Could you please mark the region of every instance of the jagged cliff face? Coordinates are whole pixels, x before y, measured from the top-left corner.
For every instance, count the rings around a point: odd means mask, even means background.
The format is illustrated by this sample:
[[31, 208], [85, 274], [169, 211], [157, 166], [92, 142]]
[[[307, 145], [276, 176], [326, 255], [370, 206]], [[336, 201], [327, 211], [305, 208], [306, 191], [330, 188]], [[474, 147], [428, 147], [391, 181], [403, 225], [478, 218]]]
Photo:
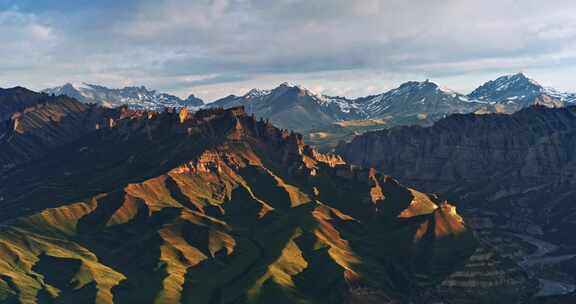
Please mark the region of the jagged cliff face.
[[[435, 288], [467, 260], [477, 247], [475, 241], [453, 206], [434, 197], [403, 186], [376, 171], [351, 167], [337, 156], [321, 154], [303, 143], [300, 135], [280, 130], [265, 122], [256, 120], [239, 108], [227, 110], [207, 110], [194, 113], [168, 111], [163, 113], [129, 112], [114, 118], [108, 127], [97, 129], [54, 147], [44, 144], [45, 153], [19, 163], [0, 175], [0, 302], [47, 303], [54, 301], [61, 303], [271, 303], [351, 303], [413, 301], [425, 303], [438, 297]], [[48, 123], [57, 125], [64, 119]]]
[[0, 95], [0, 105], [4, 105], [0, 114], [4, 119], [0, 120], [0, 168], [0, 172], [11, 168], [20, 163], [40, 157], [48, 151], [78, 139], [91, 132], [99, 129], [112, 127], [117, 119], [137, 113], [124, 108], [108, 109], [92, 105], [87, 105], [65, 96], [54, 97], [21, 89], [12, 89], [5, 92], [17, 92]]
[[[557, 109], [542, 107], [532, 107], [511, 115], [456, 115], [440, 121], [430, 128], [412, 127], [394, 129], [366, 134], [356, 138], [349, 144], [340, 146], [339, 150], [347, 161], [352, 163], [373, 166], [386, 171], [408, 185], [429, 191], [434, 191], [459, 202], [459, 207], [476, 228], [483, 230], [496, 231], [496, 237], [501, 237], [503, 231], [516, 233], [516, 242], [522, 240], [539, 248], [535, 253], [513, 258], [538, 277], [544, 268], [544, 278], [550, 278], [549, 273], [559, 272], [573, 277], [574, 254], [572, 249], [575, 243], [571, 233], [575, 228], [573, 219], [576, 214], [572, 198], [576, 197], [576, 157], [576, 109], [572, 107]], [[570, 292], [575, 287], [565, 280], [562, 286], [560, 293]], [[485, 240], [491, 241], [494, 237], [489, 235]], [[563, 262], [564, 267], [556, 266]]]
[[46, 95], [40, 94], [26, 89], [21, 87], [17, 87], [9, 89], [0, 89], [0, 121], [4, 121], [10, 118], [14, 113], [22, 111], [27, 108], [37, 104], [47, 97]]
[[[350, 143], [339, 148], [340, 153], [351, 163], [372, 166], [382, 169], [406, 183], [427, 190], [451, 195], [463, 201], [489, 203], [491, 207], [500, 206], [503, 212], [510, 213], [510, 226], [517, 226], [521, 231], [558, 233], [571, 226], [569, 218], [573, 213], [568, 197], [573, 196], [576, 170], [576, 108], [549, 109], [535, 106], [512, 115], [455, 115], [441, 121], [429, 128], [413, 127], [400, 128], [365, 134], [356, 138]], [[525, 216], [514, 216], [518, 211]], [[512, 205], [516, 208], [504, 211]]]
[[504, 173], [517, 178], [506, 179], [511, 183], [531, 183], [535, 185], [553, 180], [559, 182], [571, 180], [564, 172], [560, 172], [560, 168], [566, 168], [573, 160], [574, 143], [572, 138], [576, 125], [575, 108], [551, 109], [537, 107], [524, 110], [513, 115], [453, 115], [428, 128], [418, 127], [404, 127], [368, 133], [357, 137], [349, 144], [340, 146], [339, 152], [352, 163], [383, 168], [411, 183], [418, 183], [427, 188], [443, 192], [462, 187], [467, 184], [490, 179], [493, 174]]
[[[539, 106], [529, 108], [511, 115], [498, 114], [486, 115], [454, 115], [440, 121], [431, 127], [405, 127], [369, 133], [356, 137], [351, 143], [342, 145], [337, 149], [346, 160], [356, 165], [373, 166], [388, 173], [410, 186], [434, 192], [458, 202], [461, 211], [480, 234], [480, 240], [484, 243], [496, 243], [487, 247], [498, 249], [511, 245], [510, 251], [520, 251], [518, 244], [529, 244], [536, 249], [508, 257], [541, 281], [539, 294], [570, 293], [575, 288], [570, 277], [574, 278], [574, 226], [576, 187], [576, 107], [555, 109]], [[486, 276], [471, 271], [470, 276], [479, 278], [482, 284]], [[449, 286], [460, 286], [462, 282], [451, 282]], [[512, 267], [504, 272], [517, 273]], [[506, 279], [495, 274], [494, 280]], [[505, 242], [494, 241], [505, 237]]]

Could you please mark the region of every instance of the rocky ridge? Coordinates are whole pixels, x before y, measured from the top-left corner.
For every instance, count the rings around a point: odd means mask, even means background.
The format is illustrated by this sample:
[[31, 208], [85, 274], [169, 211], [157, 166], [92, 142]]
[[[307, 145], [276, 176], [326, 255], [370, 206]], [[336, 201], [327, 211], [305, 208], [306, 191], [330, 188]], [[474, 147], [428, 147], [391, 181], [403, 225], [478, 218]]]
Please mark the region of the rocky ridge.
[[[477, 245], [453, 206], [437, 198], [406, 187], [377, 171], [349, 166], [336, 156], [323, 154], [304, 144], [300, 135], [274, 127], [268, 122], [256, 119], [240, 108], [203, 110], [193, 113], [186, 110], [161, 112], [128, 111], [114, 119], [106, 128], [98, 128], [56, 146], [38, 144], [46, 151], [34, 158], [23, 160], [0, 176], [0, 300], [5, 302], [40, 303], [55, 301], [62, 303], [94, 302], [99, 303], [169, 302], [224, 303], [240, 302], [267, 303], [271, 301], [321, 303], [361, 303], [376, 297], [379, 302], [406, 301], [424, 302], [440, 297], [433, 288], [468, 259]], [[62, 124], [64, 120], [39, 120], [50, 125]], [[34, 131], [26, 126], [22, 134]]]
[[[543, 282], [541, 294], [557, 293], [562, 294], [572, 292], [574, 284], [574, 274], [571, 270], [574, 263], [574, 241], [570, 234], [574, 227], [573, 219], [576, 213], [573, 204], [576, 170], [576, 107], [550, 108], [543, 106], [533, 106], [510, 115], [502, 114], [477, 115], [473, 114], [453, 115], [436, 123], [431, 127], [401, 127], [375, 132], [370, 132], [357, 137], [350, 144], [343, 144], [337, 149], [346, 161], [359, 165], [372, 166], [385, 171], [410, 186], [438, 193], [454, 201], [458, 201], [460, 210], [479, 234], [480, 241], [494, 248], [504, 248], [511, 243], [516, 249], [529, 246], [537, 253], [520, 253], [509, 258]], [[493, 246], [494, 240], [504, 238], [508, 239]]]
[[0, 95], [0, 105], [14, 104], [14, 95], [27, 103], [20, 102], [21, 106], [2, 109], [0, 116], [6, 118], [0, 121], [0, 164], [0, 173], [4, 170], [12, 167], [19, 163], [37, 158], [46, 153], [49, 149], [54, 148], [75, 140], [93, 131], [103, 128], [113, 127], [116, 120], [133, 113], [125, 108], [109, 109], [81, 103], [71, 98], [64, 96], [57, 97], [20, 89], [12, 89], [19, 92], [16, 94]]

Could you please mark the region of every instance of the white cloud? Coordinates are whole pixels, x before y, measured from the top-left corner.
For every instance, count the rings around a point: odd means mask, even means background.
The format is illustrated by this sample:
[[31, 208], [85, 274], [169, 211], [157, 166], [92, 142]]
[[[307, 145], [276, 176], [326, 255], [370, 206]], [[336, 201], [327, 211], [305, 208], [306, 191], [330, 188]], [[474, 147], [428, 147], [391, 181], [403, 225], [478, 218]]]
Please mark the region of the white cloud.
[[[191, 90], [211, 99], [254, 86], [269, 87], [285, 80], [301, 82], [330, 93], [360, 95], [378, 92], [413, 77], [418, 79], [433, 78], [440, 82], [444, 80], [459, 88], [467, 88], [487, 76], [502, 72], [533, 71], [547, 79], [553, 79], [553, 66], [573, 66], [576, 61], [576, 47], [572, 42], [576, 34], [576, 26], [572, 14], [576, 8], [576, 1], [557, 0], [553, 3], [536, 0], [439, 1], [371, 0], [360, 1], [338, 0], [196, 0], [144, 0], [132, 2], [119, 2], [116, 6], [92, 4], [89, 8], [66, 12], [59, 9], [36, 11], [11, 9], [0, 12], [0, 39], [8, 42], [0, 47], [0, 64], [20, 71], [0, 74], [0, 85], [17, 80], [39, 88], [68, 80], [102, 82], [109, 85], [128, 84], [143, 84], [185, 95]], [[566, 83], [558, 76], [558, 82]]]
[[29, 27], [30, 35], [31, 33], [31, 38], [35, 41], [39, 41], [48, 40], [51, 38], [53, 30], [49, 27], [44, 25], [36, 24], [31, 24]]

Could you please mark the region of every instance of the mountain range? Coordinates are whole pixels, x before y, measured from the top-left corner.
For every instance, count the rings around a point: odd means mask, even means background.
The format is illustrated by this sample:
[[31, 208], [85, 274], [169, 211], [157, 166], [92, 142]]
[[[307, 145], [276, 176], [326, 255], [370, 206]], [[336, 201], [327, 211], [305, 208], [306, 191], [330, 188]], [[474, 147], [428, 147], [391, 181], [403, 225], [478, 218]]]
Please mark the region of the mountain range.
[[[570, 294], [576, 290], [576, 243], [570, 232], [575, 229], [576, 210], [574, 203], [576, 192], [576, 107], [551, 108], [537, 104], [510, 115], [500, 114], [479, 115], [475, 114], [456, 114], [440, 120], [430, 127], [404, 126], [358, 135], [349, 143], [340, 145], [336, 151], [352, 164], [380, 169], [410, 186], [437, 193], [442, 197], [458, 202], [458, 206], [483, 243], [494, 244], [498, 248], [503, 248], [502, 239], [508, 244], [527, 243], [538, 250], [532, 255], [518, 254], [510, 257], [542, 282], [540, 294], [546, 295], [551, 293]], [[566, 304], [575, 301], [574, 296]]]
[[[167, 108], [159, 111], [85, 103], [69, 96], [34, 92], [24, 88], [0, 89], [0, 285], [0, 303], [362, 303], [531, 303], [572, 303], [576, 289], [576, 245], [570, 233], [573, 229], [576, 165], [576, 107], [539, 104], [546, 93], [533, 93], [535, 105], [511, 94], [497, 102], [461, 95], [426, 81], [407, 83], [386, 94], [355, 101], [352, 109], [337, 102], [346, 99], [321, 96], [298, 86], [285, 84], [271, 91], [253, 91], [239, 98], [230, 97], [212, 109]], [[357, 136], [349, 143], [341, 143], [336, 149], [339, 154], [323, 153], [304, 143], [303, 135], [273, 125], [272, 119], [258, 118], [243, 100], [259, 108], [287, 106], [286, 114], [295, 109], [309, 111], [332, 107], [334, 120], [347, 111], [361, 119], [388, 111], [401, 112], [406, 102], [392, 96], [411, 96], [409, 100], [443, 96], [432, 103], [440, 108], [457, 101], [479, 108], [474, 113], [452, 114], [426, 126], [398, 126]], [[492, 106], [509, 103], [511, 97], [515, 105], [525, 101], [526, 107], [513, 113], [486, 113]], [[375, 103], [377, 97], [390, 108], [359, 106]], [[570, 104], [569, 95], [555, 95], [564, 104]]]
[[280, 127], [302, 132], [311, 143], [322, 150], [329, 150], [342, 140], [349, 141], [355, 134], [400, 125], [411, 125], [415, 124], [427, 126], [448, 115], [456, 113], [512, 113], [534, 104], [556, 107], [572, 104], [576, 95], [545, 88], [523, 74], [518, 74], [503, 76], [486, 83], [467, 95], [443, 88], [437, 84], [428, 80], [421, 82], [411, 81], [382, 94], [352, 99], [341, 97], [332, 97], [315, 93], [301, 86], [285, 83], [272, 90], [252, 90], [242, 96], [229, 96], [205, 105], [205, 108], [216, 107], [228, 108], [241, 105], [245, 106], [247, 112], [259, 117], [267, 118]]
[[333, 124], [336, 121], [340, 121], [354, 119], [364, 119], [368, 117], [361, 107], [352, 100], [339, 97], [333, 97], [317, 94], [307, 89], [297, 85], [292, 85], [288, 83], [284, 83], [272, 90], [252, 90], [242, 96], [237, 96], [231, 95], [206, 105], [206, 107], [215, 108], [219, 107], [224, 108], [228, 108], [238, 106], [244, 106], [247, 112], [263, 118], [269, 119], [274, 123], [280, 127], [295, 130], [304, 130], [328, 126]]
[[[200, 110], [193, 113], [186, 108], [159, 112], [122, 107], [109, 109], [95, 104], [84, 104], [72, 98], [15, 88], [0, 91], [1, 116], [0, 151], [0, 303], [397, 303], [411, 302], [428, 303], [462, 292], [457, 282], [465, 287], [471, 280], [457, 277], [457, 272], [474, 257], [481, 257], [475, 238], [454, 206], [439, 198], [404, 186], [378, 171], [349, 166], [337, 155], [320, 153], [303, 142], [301, 135], [274, 127], [270, 122], [255, 119], [241, 108]], [[512, 282], [526, 286], [531, 281], [520, 269], [512, 269], [515, 279], [493, 286], [498, 290], [509, 290]], [[492, 265], [504, 262], [494, 257]]]
[[459, 113], [512, 113], [533, 104], [539, 104], [551, 107], [559, 107], [576, 102], [576, 94], [564, 93], [543, 86], [521, 73], [497, 78], [482, 85], [467, 95], [450, 90], [428, 80], [421, 82], [412, 81], [404, 83], [394, 89], [380, 94], [358, 98], [334, 97], [316, 93], [299, 85], [284, 83], [271, 90], [254, 89], [241, 96], [231, 95], [206, 104], [201, 100], [193, 95], [184, 100], [172, 95], [148, 90], [143, 87], [128, 87], [121, 89], [109, 89], [102, 86], [86, 84], [78, 86], [67, 84], [61, 87], [43, 90], [47, 93], [57, 95], [66, 95], [87, 103], [95, 103], [110, 107], [125, 105], [134, 109], [160, 110], [168, 107], [209, 108], [244, 106], [247, 112], [261, 118], [269, 119], [279, 127], [303, 132], [311, 141], [320, 146], [326, 141], [332, 146], [341, 139], [349, 140], [356, 133], [374, 129], [413, 124], [428, 125], [450, 114]]
[[191, 94], [185, 99], [166, 93], [161, 93], [154, 90], [149, 90], [143, 86], [137, 87], [135, 86], [118, 89], [111, 89], [103, 86], [83, 83], [79, 85], [75, 85], [68, 83], [62, 86], [43, 90], [44, 93], [57, 95], [55, 96], [64, 95], [74, 98], [82, 102], [99, 104], [105, 107], [116, 107], [124, 105], [134, 109], [161, 110], [165, 108], [178, 108], [185, 107], [196, 108], [201, 106], [205, 103], [200, 99]]

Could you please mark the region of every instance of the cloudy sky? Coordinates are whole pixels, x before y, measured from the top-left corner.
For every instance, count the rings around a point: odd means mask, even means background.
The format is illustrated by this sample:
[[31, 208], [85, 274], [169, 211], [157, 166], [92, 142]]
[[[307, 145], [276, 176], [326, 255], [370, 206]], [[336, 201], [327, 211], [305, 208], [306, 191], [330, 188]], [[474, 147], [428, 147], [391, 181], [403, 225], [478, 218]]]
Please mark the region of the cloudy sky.
[[545, 85], [576, 92], [576, 17], [576, 1], [570, 0], [437, 0], [360, 0], [98, 0], [0, 0], [0, 88], [21, 85], [36, 89], [60, 85], [66, 82], [90, 82], [109, 86], [142, 85], [183, 96], [192, 93], [209, 100], [232, 93], [239, 94], [253, 87], [269, 88], [285, 81], [297, 83], [326, 94], [358, 96], [384, 91], [408, 80], [432, 79], [447, 87], [466, 92], [483, 82], [499, 75], [521, 71]]

